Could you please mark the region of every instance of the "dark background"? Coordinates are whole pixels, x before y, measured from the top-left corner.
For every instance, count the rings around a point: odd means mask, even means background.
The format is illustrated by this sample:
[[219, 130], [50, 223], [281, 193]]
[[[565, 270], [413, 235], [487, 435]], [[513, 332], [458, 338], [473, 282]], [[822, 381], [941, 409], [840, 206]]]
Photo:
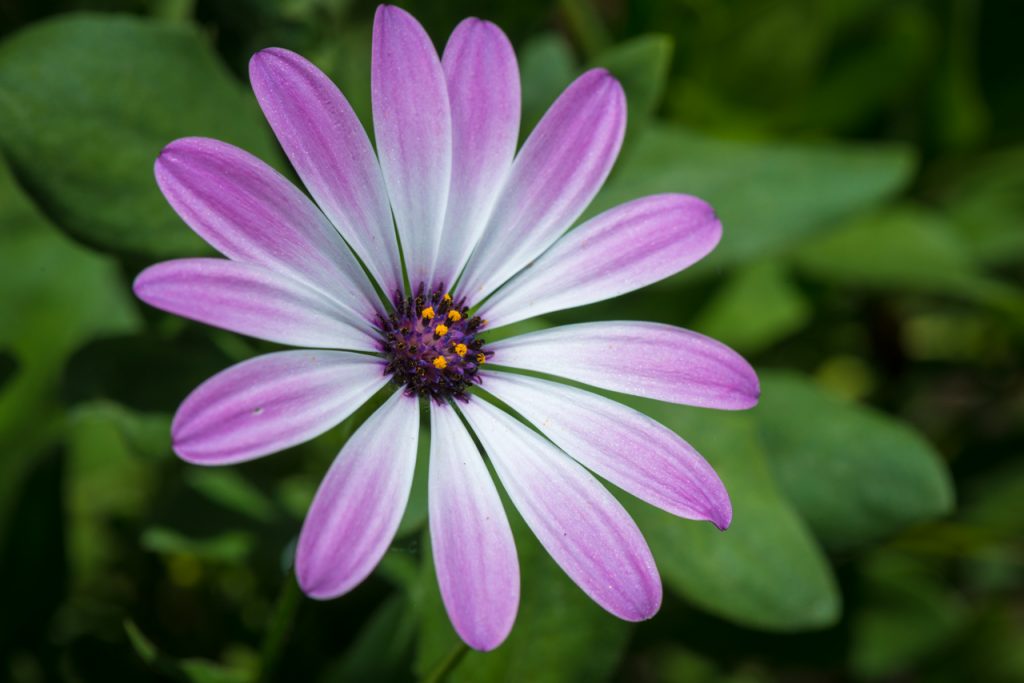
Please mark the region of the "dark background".
[[207, 135], [235, 142], [290, 173], [245, 84], [251, 52], [273, 44], [299, 51], [325, 68], [368, 122], [371, 3], [341, 0], [5, 1], [0, 5], [0, 680], [362, 681], [450, 677], [468, 681], [1024, 681], [1024, 385], [1020, 355], [1024, 333], [1024, 110], [1019, 3], [963, 0], [685, 0], [401, 3], [421, 19], [440, 49], [459, 19], [474, 14], [499, 22], [516, 44], [523, 80], [525, 134], [566, 84], [588, 65], [606, 65], [623, 81], [630, 101], [629, 133], [619, 164], [590, 213], [642, 194], [681, 190], [711, 200], [725, 223], [725, 237], [714, 255], [686, 273], [614, 301], [547, 317], [541, 324], [611, 318], [660, 320], [690, 327], [732, 344], [758, 367], [764, 390], [761, 406], [743, 415], [637, 402], [697, 446], [718, 470], [734, 498], [734, 525], [725, 533], [627, 501], [653, 548], [667, 589], [663, 610], [648, 623], [625, 625], [587, 601], [516, 521], [524, 600], [511, 638], [493, 654], [465, 653], [444, 617], [426, 550], [424, 489], [420, 480], [395, 547], [369, 581], [342, 599], [320, 604], [299, 596], [289, 573], [292, 545], [319, 479], [366, 409], [312, 444], [228, 470], [200, 469], [180, 463], [169, 451], [169, 416], [191, 387], [225, 366], [271, 347], [147, 310], [131, 297], [130, 280], [147, 263], [205, 250], [159, 196], [150, 169], [160, 147], [178, 136]]

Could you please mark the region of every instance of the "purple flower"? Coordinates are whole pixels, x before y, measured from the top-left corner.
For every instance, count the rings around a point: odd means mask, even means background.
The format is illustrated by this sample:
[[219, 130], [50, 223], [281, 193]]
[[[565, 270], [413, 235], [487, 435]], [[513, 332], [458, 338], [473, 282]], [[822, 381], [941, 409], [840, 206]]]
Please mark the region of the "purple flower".
[[[519, 573], [513, 537], [494, 482], [469, 433], [477, 436], [511, 501], [555, 561], [596, 603], [625, 620], [645, 620], [657, 611], [663, 593], [654, 560], [634, 521], [591, 471], [637, 497], [682, 517], [729, 526], [732, 508], [722, 483], [703, 457], [671, 431], [633, 409], [593, 393], [508, 369], [537, 371], [613, 391], [678, 403], [730, 410], [754, 406], [760, 389], [752, 368], [730, 348], [691, 331], [647, 322], [588, 323], [559, 327], [487, 344], [485, 332], [535, 316], [617, 296], [678, 272], [712, 251], [722, 230], [710, 206], [681, 193], [650, 196], [618, 206], [567, 232], [600, 188], [620, 150], [627, 112], [620, 83], [601, 68], [585, 72], [560, 96], [516, 154], [521, 101], [517, 65], [510, 42], [493, 23], [468, 18], [455, 29], [440, 60], [423, 28], [405, 11], [384, 5], [377, 10], [373, 35], [372, 96], [377, 155], [347, 101], [327, 77], [299, 55], [278, 48], [261, 51], [250, 61], [251, 82], [268, 121], [314, 201], [257, 158], [220, 141], [192, 137], [171, 142], [156, 161], [157, 184], [182, 219], [228, 259], [181, 259], [151, 266], [134, 283], [138, 297], [165, 311], [264, 340], [300, 347], [243, 361], [206, 381], [184, 400], [172, 423], [173, 448], [182, 459], [206, 466], [251, 460], [305, 442], [338, 424], [387, 384], [400, 386], [345, 444], [316, 494], [299, 539], [295, 567], [301, 588], [313, 598], [334, 598], [357, 586], [376, 567], [396, 533], [410, 492], [420, 427], [420, 397], [430, 398], [429, 526], [439, 585], [452, 624], [469, 646], [486, 651], [499, 645], [511, 630], [519, 602]], [[484, 399], [479, 388], [503, 401], [546, 436]], [[363, 269], [392, 299], [383, 303]]]

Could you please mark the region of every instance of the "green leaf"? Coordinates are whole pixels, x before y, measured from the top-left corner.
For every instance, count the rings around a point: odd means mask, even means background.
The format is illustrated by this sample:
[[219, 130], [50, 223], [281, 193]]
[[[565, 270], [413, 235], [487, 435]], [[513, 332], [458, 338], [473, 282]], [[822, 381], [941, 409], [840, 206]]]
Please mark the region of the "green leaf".
[[796, 631], [828, 627], [839, 619], [840, 597], [828, 564], [800, 517], [780, 494], [768, 468], [754, 419], [749, 414], [708, 412], [681, 408], [677, 405], [630, 398], [631, 404], [679, 433], [713, 465], [729, 491], [733, 507], [732, 526], [721, 532], [710, 523], [682, 519], [630, 499], [628, 504], [649, 543], [667, 587], [693, 603], [736, 624], [770, 631]]
[[247, 558], [255, 545], [256, 539], [249, 533], [238, 531], [226, 532], [203, 539], [194, 539], [168, 528], [154, 526], [145, 530], [140, 540], [142, 547], [148, 551], [164, 555], [189, 555], [202, 560], [232, 564], [239, 563]]
[[701, 310], [693, 324], [694, 329], [721, 341], [742, 352], [751, 353], [761, 351], [802, 328], [808, 323], [812, 312], [810, 303], [792, 281], [785, 267], [774, 261], [765, 261], [739, 270], [718, 290]]
[[[630, 625], [610, 615], [588, 598], [555, 564], [517, 516], [511, 515], [521, 570], [521, 600], [518, 616], [510, 636], [503, 645], [488, 654], [468, 650], [446, 680], [452, 682], [530, 681], [536, 683], [570, 681], [602, 681], [611, 678], [626, 646], [630, 631]], [[416, 665], [417, 675], [424, 676], [433, 671], [460, 643], [444, 611], [428, 546], [424, 544], [423, 579], [420, 598], [420, 626]]]
[[5, 351], [0, 351], [0, 391], [16, 373], [18, 368], [18, 362], [14, 355]]
[[878, 555], [864, 569], [863, 605], [852, 620], [850, 667], [860, 678], [874, 680], [893, 677], [900, 673], [914, 670], [913, 666], [946, 646], [964, 625], [966, 616], [964, 606], [935, 576], [928, 565], [895, 555]]
[[721, 244], [700, 267], [710, 268], [763, 258], [786, 250], [845, 216], [873, 205], [901, 189], [909, 180], [914, 164], [912, 155], [905, 147], [732, 141], [707, 137], [685, 128], [663, 124], [649, 126], [620, 165], [588, 211], [589, 216], [628, 200], [660, 192], [679, 192], [697, 195], [713, 204], [723, 221], [725, 233]]
[[537, 36], [525, 44], [519, 52], [518, 58], [520, 66], [522, 94], [522, 117], [519, 136], [523, 139], [531, 132], [546, 110], [578, 74], [578, 69], [576, 59], [568, 42], [561, 34], [551, 33]]
[[340, 36], [334, 36], [322, 44], [319, 51], [307, 56], [325, 71], [339, 87], [361, 121], [368, 134], [373, 138], [371, 91], [371, 81], [369, 77], [371, 69], [372, 38], [370, 25], [354, 25], [345, 27]]
[[628, 109], [626, 142], [630, 145], [660, 103], [665, 90], [674, 44], [671, 35], [651, 34], [637, 37], [617, 45], [599, 55], [591, 66], [607, 68], [621, 83], [627, 96]]
[[703, 411], [630, 398], [630, 402], [681, 435], [711, 463], [727, 487], [733, 504], [733, 524], [723, 533], [708, 523], [685, 520], [632, 500], [628, 504], [650, 544], [667, 587], [709, 612], [742, 625], [766, 630], [786, 632], [827, 627], [838, 619], [841, 601], [829, 565], [807, 528], [774, 483], [753, 418], [749, 414]]
[[[158, 481], [151, 457], [159, 450], [159, 455], [166, 456], [170, 419], [137, 415], [117, 404], [97, 402], [78, 406], [70, 413], [66, 428], [68, 482], [65, 486], [65, 503], [67, 514], [67, 543], [75, 576], [83, 585], [102, 580], [119, 561], [117, 526], [121, 524], [136, 524], [138, 519], [144, 517]], [[137, 438], [141, 430], [150, 430], [145, 424], [151, 420], [157, 424], [160, 432], [144, 439]], [[160, 446], [145, 443], [154, 439]]]
[[354, 681], [373, 681], [404, 680], [410, 673], [411, 654], [416, 634], [416, 621], [411, 617], [412, 605], [404, 595], [398, 594], [390, 597], [375, 610], [337, 664], [329, 668], [320, 679], [322, 683]]
[[191, 487], [210, 499], [225, 507], [262, 522], [272, 521], [276, 517], [275, 507], [269, 498], [257, 487], [236, 470], [222, 469], [205, 469], [193, 468], [186, 471], [185, 476], [186, 480]]
[[113, 261], [74, 244], [43, 219], [16, 186], [6, 165], [0, 163], [0, 292], [0, 348], [8, 349], [18, 363], [17, 371], [0, 389], [0, 448], [6, 455], [0, 459], [0, 530], [16, 496], [15, 492], [32, 462], [53, 441], [61, 427], [57, 391], [60, 374], [68, 354], [84, 342], [98, 336], [127, 332], [139, 326], [137, 311]]
[[953, 506], [953, 491], [948, 471], [933, 447], [905, 423], [831, 395], [797, 374], [762, 373], [762, 400], [755, 411], [771, 466], [779, 485], [819, 538], [831, 548], [846, 549], [880, 539], [910, 525], [947, 514]]
[[6, 40], [0, 48], [0, 145], [26, 190], [58, 225], [85, 242], [105, 249], [156, 257], [202, 253], [209, 249], [181, 222], [161, 195], [153, 179], [152, 166], [164, 144], [183, 136], [210, 136], [231, 142], [274, 164], [279, 159], [252, 96], [231, 76], [196, 28], [124, 16], [83, 14], [65, 15], [29, 26]]
[[[68, 360], [63, 387], [63, 397], [69, 404], [97, 400], [110, 400], [140, 411], [172, 413], [184, 397], [203, 381], [228, 366], [231, 360], [212, 344], [203, 331], [193, 327], [187, 327], [185, 333], [172, 339], [149, 333], [115, 336], [99, 339], [82, 346]], [[139, 377], [145, 377], [146, 382], [140, 382]]]
[[888, 209], [861, 217], [804, 245], [796, 252], [796, 263], [803, 272], [817, 279], [855, 287], [952, 295], [957, 297], [996, 302], [1003, 298], [1015, 299], [1020, 297], [1020, 293], [984, 277], [972, 261], [971, 251], [944, 215], [919, 206], [908, 205]]
[[972, 256], [983, 264], [997, 266], [1020, 262], [1024, 256], [1024, 148], [1017, 147], [997, 151], [984, 157], [975, 165], [958, 176], [943, 198], [943, 203]]
[[254, 672], [239, 668], [229, 667], [205, 659], [195, 658], [175, 659], [162, 653], [158, 648], [130, 618], [124, 621], [124, 629], [129, 642], [142, 661], [151, 667], [154, 671], [171, 680], [180, 680], [195, 683], [250, 683], [254, 678]]

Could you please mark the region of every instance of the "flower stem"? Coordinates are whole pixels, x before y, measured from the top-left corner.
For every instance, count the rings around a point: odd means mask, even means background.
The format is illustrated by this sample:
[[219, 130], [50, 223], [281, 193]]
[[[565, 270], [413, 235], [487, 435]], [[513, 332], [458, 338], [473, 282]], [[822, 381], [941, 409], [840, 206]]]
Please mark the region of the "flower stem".
[[274, 680], [274, 674], [279, 664], [283, 652], [287, 644], [301, 600], [301, 595], [293, 570], [285, 578], [284, 584], [279, 594], [265, 634], [261, 649], [261, 662], [258, 680], [263, 683]]
[[468, 650], [468, 646], [460, 640], [454, 648], [438, 664], [429, 674], [422, 679], [422, 683], [442, 683], [459, 663]]

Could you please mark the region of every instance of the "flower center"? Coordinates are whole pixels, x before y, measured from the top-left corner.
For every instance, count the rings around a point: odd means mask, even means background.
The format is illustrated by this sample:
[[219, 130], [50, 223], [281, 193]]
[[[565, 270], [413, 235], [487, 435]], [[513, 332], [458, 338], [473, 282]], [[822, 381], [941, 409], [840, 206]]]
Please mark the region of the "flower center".
[[396, 384], [405, 387], [408, 394], [428, 396], [438, 402], [451, 398], [466, 400], [466, 390], [474, 383], [479, 383], [478, 369], [493, 354], [483, 349], [484, 340], [477, 335], [485, 323], [477, 316], [470, 316], [464, 299], [454, 301], [441, 285], [428, 295], [421, 284], [415, 297], [407, 298], [401, 293], [396, 294], [393, 300], [395, 310], [387, 317], [379, 316], [379, 327], [381, 331], [381, 348], [387, 360], [386, 372]]

